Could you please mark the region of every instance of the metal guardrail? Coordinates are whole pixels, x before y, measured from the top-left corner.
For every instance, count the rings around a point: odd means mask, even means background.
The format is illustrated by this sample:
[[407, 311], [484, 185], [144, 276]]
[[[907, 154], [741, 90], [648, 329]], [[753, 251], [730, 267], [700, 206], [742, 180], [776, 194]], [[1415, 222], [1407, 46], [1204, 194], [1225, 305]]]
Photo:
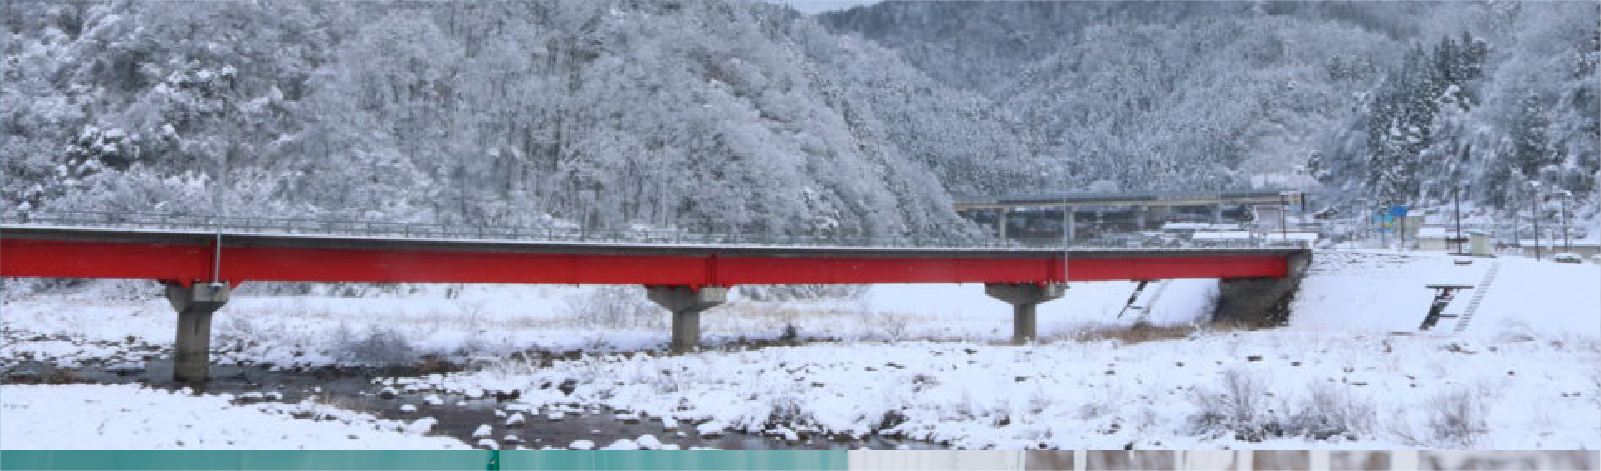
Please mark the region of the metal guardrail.
[[[554, 227], [480, 226], [441, 224], [270, 218], [181, 214], [79, 211], [65, 212], [36, 212], [9, 210], [0, 212], [0, 224], [12, 225], [196, 231], [201, 232], [242, 232], [246, 233], [408, 238], [413, 239], [463, 239], [559, 242], [788, 246], [906, 247], [991, 248], [1063, 248], [1065, 243], [1061, 238], [1011, 239], [1004, 240], [951, 237], [869, 237], [839, 236], [827, 237], [773, 234], [713, 234], [663, 230], [592, 230]], [[1098, 249], [1140, 248], [1148, 249], [1307, 248], [1301, 241], [1275, 241], [1268, 238], [1233, 240], [1201, 240], [1183, 241], [1132, 238], [1118, 239], [1076, 240], [1067, 248]]]
[[1205, 191], [1164, 190], [1142, 191], [1033, 193], [1021, 194], [967, 195], [952, 195], [952, 201], [959, 204], [1006, 203], [1010, 202], [1029, 203], [1058, 203], [1084, 205], [1092, 205], [1098, 202], [1158, 202], [1170, 200], [1217, 200], [1221, 202], [1236, 200], [1268, 200], [1277, 201], [1287, 192], [1300, 192], [1304, 190], [1285, 189], [1240, 189]]

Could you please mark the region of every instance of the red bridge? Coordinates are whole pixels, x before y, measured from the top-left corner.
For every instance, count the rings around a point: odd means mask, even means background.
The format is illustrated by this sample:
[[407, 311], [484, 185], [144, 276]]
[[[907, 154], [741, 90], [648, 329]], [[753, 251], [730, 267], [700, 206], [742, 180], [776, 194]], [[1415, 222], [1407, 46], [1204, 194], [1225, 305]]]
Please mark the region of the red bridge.
[[113, 278], [162, 280], [180, 317], [175, 374], [181, 380], [204, 380], [208, 358], [210, 314], [225, 303], [231, 288], [245, 281], [420, 283], [637, 284], [647, 285], [651, 299], [674, 313], [672, 348], [681, 352], [697, 346], [699, 312], [724, 302], [728, 286], [743, 284], [985, 283], [989, 294], [1014, 305], [1014, 341], [1023, 342], [1034, 337], [1034, 306], [1061, 296], [1067, 282], [1174, 278], [1293, 279], [1310, 255], [1306, 248], [1272, 247], [1160, 249], [1050, 248], [930, 248], [722, 245], [673, 245], [634, 243], [538, 242], [510, 240], [393, 238], [9, 225], [0, 226], [0, 277]]

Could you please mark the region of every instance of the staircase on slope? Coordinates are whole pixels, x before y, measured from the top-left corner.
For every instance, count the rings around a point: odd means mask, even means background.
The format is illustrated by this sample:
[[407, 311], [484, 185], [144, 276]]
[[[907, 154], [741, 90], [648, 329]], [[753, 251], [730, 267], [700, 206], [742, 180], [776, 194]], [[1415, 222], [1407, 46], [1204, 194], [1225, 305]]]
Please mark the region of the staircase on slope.
[[1483, 278], [1479, 284], [1479, 288], [1474, 293], [1468, 305], [1462, 313], [1458, 315], [1454, 332], [1464, 332], [1489, 289], [1498, 271], [1499, 265], [1499, 261], [1494, 261], [1486, 272]]
[[1141, 321], [1146, 318], [1172, 280], [1169, 279], [1155, 280], [1156, 286], [1142, 307], [1135, 305], [1141, 295], [1151, 283], [1151, 280], [1141, 280], [1131, 294], [1125, 306], [1119, 313], [1117, 317], [1122, 318], [1129, 310], [1134, 310], [1140, 312], [1136, 321]]

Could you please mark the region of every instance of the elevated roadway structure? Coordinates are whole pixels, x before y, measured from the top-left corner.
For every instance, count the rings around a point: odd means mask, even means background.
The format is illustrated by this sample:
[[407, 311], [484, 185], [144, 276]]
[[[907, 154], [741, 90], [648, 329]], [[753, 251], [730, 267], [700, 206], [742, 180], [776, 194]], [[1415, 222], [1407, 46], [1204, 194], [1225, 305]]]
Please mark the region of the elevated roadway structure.
[[1131, 212], [1131, 228], [1136, 231], [1148, 229], [1148, 223], [1153, 219], [1159, 219], [1176, 208], [1201, 208], [1210, 213], [1211, 223], [1223, 223], [1225, 207], [1282, 206], [1300, 197], [1300, 191], [1280, 189], [1245, 189], [1218, 191], [1141, 191], [1119, 192], [1073, 192], [1030, 194], [962, 196], [953, 197], [955, 211], [973, 218], [980, 213], [995, 224], [997, 236], [1002, 239], [1010, 239], [1008, 232], [1009, 213], [1016, 211], [1042, 210], [1048, 213], [1061, 213], [1059, 220], [1061, 238], [1070, 242], [1078, 238], [1075, 232], [1079, 213], [1091, 208], [1100, 213], [1111, 207], [1118, 213]]
[[988, 295], [1014, 305], [1014, 342], [1026, 342], [1035, 338], [1035, 305], [1062, 296], [1068, 282], [1208, 278], [1272, 285], [1296, 278], [1310, 257], [1309, 249], [1291, 244], [1173, 248], [1124, 248], [988, 246], [880, 246], [568, 241], [480, 238], [274, 232], [223, 227], [184, 229], [60, 225], [36, 222], [0, 222], [0, 277], [159, 279], [179, 318], [175, 347], [175, 376], [182, 381], [203, 381], [208, 375], [211, 315], [226, 304], [233, 288], [244, 282], [475, 283], [546, 284], [633, 284], [646, 286], [650, 299], [673, 313], [671, 349], [682, 352], [698, 348], [700, 313], [726, 301], [730, 286], [749, 284], [984, 283]]

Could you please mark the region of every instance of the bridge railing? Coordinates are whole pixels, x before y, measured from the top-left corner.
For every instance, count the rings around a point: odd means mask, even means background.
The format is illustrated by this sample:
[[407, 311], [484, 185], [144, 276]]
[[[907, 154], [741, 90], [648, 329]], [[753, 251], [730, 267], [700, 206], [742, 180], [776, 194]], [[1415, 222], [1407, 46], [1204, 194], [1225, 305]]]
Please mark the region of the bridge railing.
[[[489, 226], [449, 224], [249, 217], [183, 214], [79, 211], [44, 212], [0, 210], [0, 224], [27, 226], [56, 226], [183, 231], [408, 238], [413, 239], [477, 239], [564, 242], [720, 245], [892, 247], [1009, 248], [1064, 248], [1064, 241], [1058, 238], [1009, 239], [1005, 240], [926, 236], [872, 237], [734, 233], [701, 233], [673, 230], [599, 230], [565, 227]], [[1172, 249], [1255, 248], [1305, 248], [1301, 241], [1277, 241], [1270, 238], [1183, 241], [1151, 238], [1074, 240], [1068, 247], [1076, 249]]]

